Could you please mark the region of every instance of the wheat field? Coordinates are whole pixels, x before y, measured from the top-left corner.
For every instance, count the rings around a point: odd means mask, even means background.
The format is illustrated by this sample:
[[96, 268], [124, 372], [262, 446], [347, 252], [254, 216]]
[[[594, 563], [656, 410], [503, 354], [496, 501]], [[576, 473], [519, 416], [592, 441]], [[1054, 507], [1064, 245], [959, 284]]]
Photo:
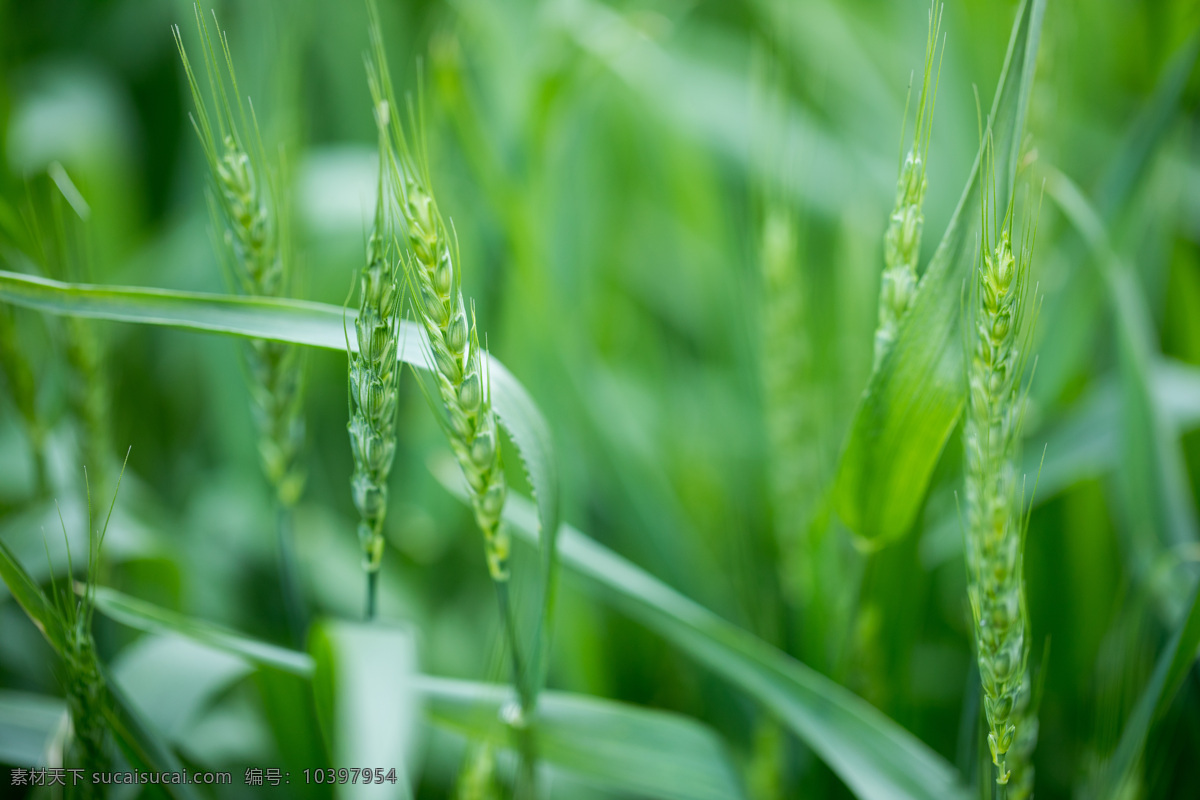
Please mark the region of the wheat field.
[[0, 2], [0, 796], [18, 798], [666, 798], [670, 800], [1150, 798], [1200, 797], [1200, 514], [1200, 7], [1190, 0], [1137, 4], [1113, 0], [660, 0], [231, 0], [193, 5], [191, 0]]

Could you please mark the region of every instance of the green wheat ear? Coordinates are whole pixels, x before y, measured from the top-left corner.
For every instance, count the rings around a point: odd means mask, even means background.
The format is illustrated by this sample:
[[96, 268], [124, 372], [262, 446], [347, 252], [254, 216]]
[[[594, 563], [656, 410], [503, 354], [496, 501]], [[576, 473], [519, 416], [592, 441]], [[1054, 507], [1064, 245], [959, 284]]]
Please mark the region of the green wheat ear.
[[915, 296], [918, 282], [917, 268], [924, 221], [923, 205], [927, 188], [926, 171], [933, 116], [940, 73], [940, 56], [936, 70], [934, 64], [943, 8], [935, 3], [929, 10], [927, 39], [922, 84], [918, 95], [916, 117], [912, 143], [900, 166], [894, 205], [885, 236], [885, 267], [881, 277], [879, 316], [874, 345], [874, 368], [878, 368], [898, 335], [899, 327]]
[[[390, 83], [380, 59], [368, 57], [366, 63], [379, 139], [379, 174], [374, 222], [367, 247], [366, 261], [359, 278], [360, 304], [354, 327], [358, 348], [350, 355], [349, 378], [351, 417], [348, 425], [355, 465], [351, 493], [360, 517], [358, 532], [364, 555], [364, 567], [371, 576], [381, 567], [384, 543], [382, 529], [387, 507], [387, 482], [396, 449], [396, 418], [400, 370], [398, 361], [399, 331], [403, 310], [402, 249], [397, 239], [395, 169], [389, 129], [392, 124], [393, 108], [389, 101]], [[374, 577], [368, 590], [368, 617], [374, 616]]]
[[[429, 365], [438, 396], [439, 418], [466, 480], [477, 524], [484, 536], [488, 570], [495, 581], [509, 580], [510, 537], [499, 522], [507, 494], [496, 417], [492, 404], [484, 349], [480, 340], [473, 305], [469, 310], [462, 293], [457, 239], [441, 215], [432, 187], [419, 105], [408, 104], [408, 134], [398, 118], [389, 126], [395, 159], [391, 163], [393, 184], [397, 190], [398, 220], [407, 251], [404, 264], [411, 309], [427, 335]], [[373, 56], [379, 70], [381, 95], [389, 109], [399, 110], [387, 69], [375, 8], [371, 4]]]
[[[522, 717], [533, 712], [534, 695], [517, 631], [509, 590], [511, 538], [501, 519], [507, 493], [497, 417], [493, 405], [487, 368], [488, 358], [480, 339], [473, 303], [469, 308], [462, 292], [457, 238], [440, 213], [431, 183], [420, 102], [408, 104], [408, 132], [395, 113], [399, 108], [388, 72], [378, 12], [373, 2], [368, 2], [374, 70], [379, 79], [379, 94], [388, 113], [391, 148], [396, 157], [388, 162], [396, 194], [398, 227], [405, 246], [404, 267], [409, 306], [425, 334], [428, 350], [426, 357], [434, 388], [419, 382], [439, 421], [464, 476], [476, 522], [483, 536], [487, 567], [496, 590], [509, 648]], [[522, 745], [522, 779], [533, 785], [532, 758]]]
[[[209, 167], [212, 183], [209, 201], [221, 264], [244, 295], [278, 297], [287, 296], [292, 280], [287, 217], [279, 171], [269, 162], [252, 104], [242, 100], [228, 42], [213, 13], [214, 32], [195, 5], [196, 24], [200, 34], [208, 89], [207, 99], [189, 59], [178, 26], [172, 28], [196, 110], [192, 119]], [[246, 351], [255, 422], [259, 433], [258, 447], [263, 470], [285, 509], [295, 504], [303, 490], [305, 479], [299, 459], [304, 439], [304, 423], [301, 415], [303, 395], [303, 364], [299, 347], [254, 339]]]
[[[77, 589], [70, 584], [73, 567], [69, 545], [67, 546], [68, 584], [62, 587], [52, 577], [50, 595], [52, 611], [64, 636], [62, 659], [62, 679], [72, 727], [72, 757], [86, 773], [107, 771], [110, 767], [105, 743], [108, 730], [106, 719], [110, 704], [92, 633], [92, 621], [95, 609], [95, 594], [101, 549], [112, 515], [129, 455], [127, 451], [104, 523], [99, 530], [94, 530], [90, 487], [85, 467], [85, 483], [88, 487], [87, 519], [88, 529], [87, 573], [85, 583]], [[103, 795], [102, 786], [85, 781], [79, 784], [79, 797], [97, 798]], [[59, 510], [59, 517], [65, 541], [67, 537], [66, 527]]]
[[991, 177], [981, 181], [981, 242], [978, 266], [971, 289], [967, 335], [967, 408], [963, 432], [965, 475], [965, 552], [968, 571], [968, 589], [988, 730], [988, 742], [998, 785], [1007, 786], [1009, 798], [1029, 797], [1034, 777], [1029, 759], [1036, 741], [1036, 722], [1030, 704], [1028, 617], [1023, 569], [1024, 543], [1028, 520], [1017, 471], [1020, 431], [1025, 400], [1022, 386], [1034, 314], [1030, 313], [1028, 278], [1035, 226], [1027, 220], [1022, 240], [1014, 243], [1014, 205], [1011, 193], [1001, 218], [997, 216], [995, 165], [990, 130], [984, 142], [981, 175]]

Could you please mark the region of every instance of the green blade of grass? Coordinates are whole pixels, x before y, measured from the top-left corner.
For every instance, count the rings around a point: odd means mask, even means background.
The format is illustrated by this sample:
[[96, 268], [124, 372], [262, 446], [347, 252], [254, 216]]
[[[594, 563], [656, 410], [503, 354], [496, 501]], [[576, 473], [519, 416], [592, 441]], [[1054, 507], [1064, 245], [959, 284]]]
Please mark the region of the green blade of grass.
[[216, 649], [237, 655], [252, 663], [269, 666], [284, 672], [307, 677], [311, 676], [313, 667], [311, 658], [305, 654], [279, 647], [242, 636], [215, 625], [169, 611], [105, 587], [95, 587], [96, 608], [113, 620], [137, 629], [156, 634], [174, 633]]
[[[966, 798], [966, 792], [950, 764], [909, 732], [853, 693], [687, 598], [565, 523], [559, 535], [559, 551], [563, 566], [583, 577], [617, 608], [652, 629], [771, 710], [833, 770], [858, 797], [870, 800], [889, 798]], [[513, 495], [506, 506], [505, 517], [522, 539], [536, 546], [537, 526], [535, 511], [529, 502]], [[450, 470], [439, 470], [438, 479], [458, 497], [466, 499], [459, 477]]]
[[55, 614], [52, 604], [5, 543], [0, 540], [0, 577], [8, 588], [10, 592], [60, 656], [64, 652], [66, 639], [59, 616]]
[[[113, 705], [106, 708], [106, 720], [117, 744], [135, 770], [163, 773], [183, 773], [185, 769], [173, 751], [163, 743], [161, 734], [150, 727], [145, 721], [140, 712], [121, 687], [106, 671], [101, 669]], [[169, 796], [178, 800], [198, 800], [199, 796], [190, 784], [164, 784], [163, 789]]]
[[335, 769], [349, 769], [366, 765], [384, 765], [397, 771], [396, 782], [349, 783], [336, 786], [336, 796], [347, 798], [412, 798], [408, 766], [411, 744], [419, 713], [418, 699], [413, 680], [416, 672], [416, 651], [412, 633], [391, 626], [322, 620], [309, 633], [308, 649], [315, 666], [312, 680], [318, 714]]
[[[718, 738], [704, 726], [682, 715], [638, 708], [627, 704], [559, 692], [544, 692], [537, 711], [535, 738], [539, 757], [597, 786], [635, 796], [682, 800], [714, 800], [745, 797], [736, 774]], [[431, 716], [443, 726], [472, 737], [482, 737], [498, 745], [509, 746], [513, 731], [502, 722], [506, 711], [515, 701], [510, 687], [426, 677], [419, 680], [428, 697], [438, 698], [430, 707]]]
[[[678, 800], [712, 800], [744, 797], [736, 773], [718, 737], [706, 727], [686, 717], [568, 693], [544, 692], [531, 725], [539, 758], [596, 785], [628, 794]], [[97, 610], [121, 623], [150, 633], [175, 633], [269, 669], [307, 680], [328, 681], [337, 670], [308, 654], [262, 642], [211, 623], [176, 614], [101, 586], [96, 591]], [[438, 724], [474, 738], [488, 739], [506, 747], [514, 745], [504, 711], [516, 701], [511, 687], [412, 674], [412, 687], [420, 696], [428, 716]], [[536, 515], [528, 501], [521, 501], [522, 520], [537, 531]], [[321, 701], [327, 715], [332, 704]], [[318, 694], [330, 688], [313, 687]]]
[[1190, 608], [1179, 624], [1167, 646], [1160, 655], [1152, 675], [1127, 721], [1116, 749], [1093, 786], [1094, 797], [1119, 797], [1122, 788], [1140, 760], [1148, 736], [1154, 724], [1166, 711], [1195, 660], [1200, 643], [1200, 589], [1193, 592]]
[[[965, 395], [961, 327], [961, 301], [964, 283], [975, 260], [980, 197], [977, 185], [980, 161], [978, 155], [957, 208], [921, 282], [892, 349], [871, 378], [854, 417], [838, 468], [834, 496], [838, 513], [855, 535], [877, 546], [904, 534], [910, 527], [923, 500], [932, 471], [962, 409]], [[1045, 6], [1044, 0], [1025, 0], [1019, 7], [989, 118], [996, 154], [997, 196], [1006, 198], [1014, 180]]]
[[[239, 297], [132, 287], [113, 287], [65, 283], [19, 273], [0, 271], [0, 301], [56, 314], [179, 328], [342, 350], [347, 346], [346, 330], [354, 324], [355, 312], [331, 305], [293, 300]], [[537, 501], [541, 529], [550, 535], [544, 536], [540, 560], [541, 580], [541, 607], [532, 659], [539, 685], [544, 676], [553, 607], [556, 533], [558, 529], [558, 473], [548, 424], [525, 388], [499, 361], [489, 355], [487, 368], [496, 412], [517, 449]], [[406, 319], [401, 326], [398, 359], [420, 370], [433, 362], [423, 330]], [[349, 337], [351, 349], [358, 347], [353, 337]]]
[[[1107, 289], [1114, 313], [1121, 391], [1120, 457], [1117, 463], [1133, 567], [1145, 579], [1157, 554], [1162, 548], [1195, 543], [1200, 535], [1177, 431], [1151, 388], [1151, 371], [1157, 344], [1152, 315], [1132, 267], [1114, 251], [1101, 218], [1080, 190], [1069, 178], [1052, 168], [1047, 172], [1046, 191], [1092, 249], [1099, 274]], [[1183, 596], [1159, 597], [1167, 607], [1178, 608]], [[1169, 594], [1182, 594], [1181, 587], [1164, 587]]]
[[0, 692], [0, 763], [20, 767], [33, 768], [47, 766], [47, 752], [58, 732], [65, 727], [67, 711], [64, 701], [58, 698], [5, 690]]

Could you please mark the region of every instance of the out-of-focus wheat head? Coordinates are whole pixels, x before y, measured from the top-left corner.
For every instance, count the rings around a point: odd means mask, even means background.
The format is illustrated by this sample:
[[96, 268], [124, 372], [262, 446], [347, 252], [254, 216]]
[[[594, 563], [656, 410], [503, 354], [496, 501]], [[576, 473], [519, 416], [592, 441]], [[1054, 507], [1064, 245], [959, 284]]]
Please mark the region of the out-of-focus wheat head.
[[[292, 275], [287, 233], [287, 216], [278, 169], [271, 169], [253, 107], [241, 96], [226, 36], [212, 18], [217, 31], [212, 31], [196, 5], [196, 23], [201, 37], [209, 99], [204, 94], [189, 60], [177, 25], [173, 31], [195, 106], [193, 122], [210, 169], [214, 189], [209, 196], [219, 257], [242, 294], [267, 297], [287, 296]], [[252, 340], [246, 352], [255, 421], [259, 434], [258, 446], [263, 470], [285, 508], [294, 504], [302, 493], [305, 477], [298, 460], [304, 442], [303, 399], [303, 362], [298, 347], [264, 340]]]
[[917, 269], [924, 221], [923, 206], [927, 187], [926, 170], [940, 65], [935, 66], [936, 45], [940, 29], [942, 11], [940, 6], [934, 5], [929, 10], [928, 33], [922, 83], [918, 96], [913, 141], [902, 162], [897, 183], [895, 201], [885, 236], [885, 267], [881, 277], [879, 316], [874, 345], [874, 364], [877, 369], [898, 335], [900, 323], [915, 298], [918, 280]]

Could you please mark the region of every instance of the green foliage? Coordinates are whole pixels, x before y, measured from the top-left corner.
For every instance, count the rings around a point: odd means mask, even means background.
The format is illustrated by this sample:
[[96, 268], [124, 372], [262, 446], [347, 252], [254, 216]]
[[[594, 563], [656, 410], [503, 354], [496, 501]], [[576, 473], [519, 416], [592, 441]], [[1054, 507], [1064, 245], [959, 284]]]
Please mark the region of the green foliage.
[[[91, 763], [136, 771], [231, 771], [232, 785], [127, 789], [131, 795], [238, 799], [276, 790], [245, 784], [246, 768], [280, 767], [293, 797], [666, 798], [1183, 797], [1196, 796], [1197, 513], [1200, 412], [1200, 238], [1196, 230], [1198, 8], [1192, 0], [987, 3], [583, 0], [323, 3], [221, 0], [215, 11], [167, 2], [0, 3], [0, 762], [23, 767]], [[1009, 246], [1021, 254], [1022, 219], [1045, 191], [1027, 276], [1038, 325], [1013, 323], [1017, 299], [979, 196], [993, 184], [980, 140], [994, 147], [996, 218], [1019, 186]], [[133, 448], [104, 549], [84, 580], [88, 494], [110, 497], [117, 451]], [[396, 770], [396, 783], [304, 781], [366, 766]], [[988, 733], [1011, 779], [997, 786]]]
[[[954, 215], [917, 288], [917, 292], [889, 355], [872, 375], [855, 417], [841, 458], [835, 492], [838, 514], [863, 541], [878, 546], [909, 531], [924, 498], [932, 472], [961, 412], [965, 398], [961, 328], [961, 297], [963, 282], [975, 262], [982, 145]], [[1019, 7], [1001, 77], [986, 126], [995, 152], [996, 196], [1007, 197], [1013, 185], [1045, 7], [1039, 0], [1026, 0]]]
[[[560, 553], [564, 566], [589, 580], [612, 605], [652, 629], [771, 710], [829, 764], [857, 795], [865, 798], [966, 796], [951, 766], [905, 730], [847, 690], [699, 606], [568, 525], [560, 533]], [[535, 544], [537, 535], [530, 506], [514, 497], [507, 514], [516, 531]]]

